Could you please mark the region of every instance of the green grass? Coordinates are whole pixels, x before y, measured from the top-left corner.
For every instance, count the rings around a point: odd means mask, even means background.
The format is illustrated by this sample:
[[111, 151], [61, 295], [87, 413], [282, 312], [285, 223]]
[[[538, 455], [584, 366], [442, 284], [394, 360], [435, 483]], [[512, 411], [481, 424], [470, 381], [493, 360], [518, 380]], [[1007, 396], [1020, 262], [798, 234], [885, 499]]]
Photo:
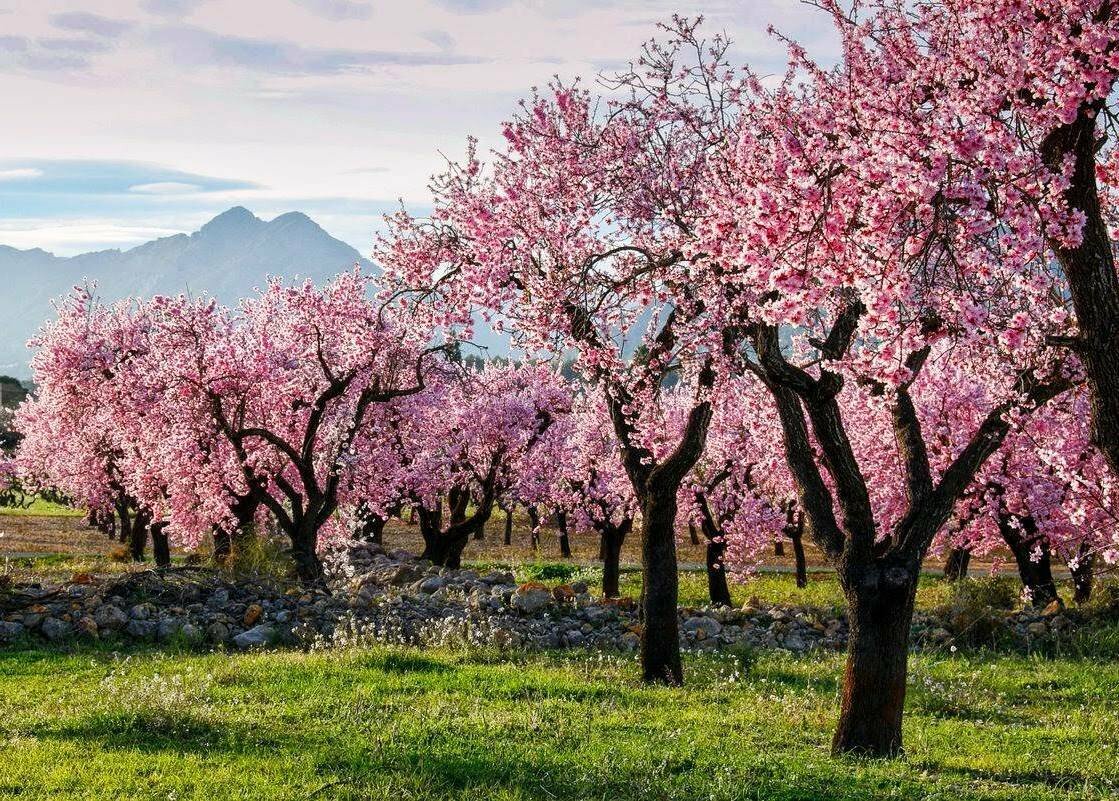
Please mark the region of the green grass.
[[53, 516], [80, 517], [86, 515], [84, 510], [35, 497], [29, 507], [0, 507], [0, 516], [6, 515], [15, 516]]
[[1006, 657], [914, 658], [905, 732], [908, 756], [895, 762], [833, 760], [826, 752], [835, 715], [840, 656], [706, 656], [688, 659], [686, 690], [640, 687], [631, 656], [509, 655], [376, 648], [329, 652], [244, 655], [134, 652], [124, 657], [93, 648], [67, 653], [40, 649], [0, 652], [0, 798], [357, 799], [869, 799], [1104, 799], [1119, 793], [1119, 664]]

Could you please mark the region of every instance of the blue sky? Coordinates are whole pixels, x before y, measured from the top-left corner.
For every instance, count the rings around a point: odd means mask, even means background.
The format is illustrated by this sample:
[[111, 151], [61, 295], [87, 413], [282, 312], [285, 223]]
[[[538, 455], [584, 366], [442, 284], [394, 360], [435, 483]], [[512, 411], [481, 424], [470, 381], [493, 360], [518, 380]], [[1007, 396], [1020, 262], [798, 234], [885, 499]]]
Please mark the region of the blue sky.
[[552, 76], [587, 76], [625, 63], [670, 13], [705, 14], [709, 28], [728, 31], [736, 41], [739, 57], [763, 70], [781, 70], [784, 51], [766, 32], [770, 22], [799, 39], [825, 61], [833, 48], [827, 22], [819, 12], [795, 0], [713, 0], [703, 3], [650, 0], [102, 0], [0, 0], [0, 91], [7, 113], [0, 129], [0, 243], [22, 248], [39, 247], [64, 255], [110, 247], [128, 247], [158, 236], [191, 230], [231, 205], [244, 205], [265, 219], [290, 210], [304, 210], [335, 235], [367, 254], [381, 215], [400, 201], [422, 210], [427, 179], [445, 155], [458, 156], [469, 133], [493, 143], [499, 123], [532, 85], [545, 83]]

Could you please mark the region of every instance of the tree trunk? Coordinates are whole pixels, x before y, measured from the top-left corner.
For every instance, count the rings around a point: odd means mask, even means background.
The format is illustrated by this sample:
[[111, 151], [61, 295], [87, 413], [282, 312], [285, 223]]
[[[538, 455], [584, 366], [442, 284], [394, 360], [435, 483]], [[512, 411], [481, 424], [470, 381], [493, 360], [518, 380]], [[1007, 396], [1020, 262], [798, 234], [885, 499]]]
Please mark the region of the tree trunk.
[[603, 596], [607, 598], [615, 598], [620, 596], [620, 556], [626, 536], [632, 526], [632, 521], [626, 521], [616, 526], [611, 523], [607, 523], [600, 527], [600, 557], [603, 562]]
[[322, 581], [323, 575], [322, 564], [316, 552], [317, 538], [313, 531], [298, 531], [291, 537], [292, 545], [291, 552], [299, 579], [306, 583], [318, 583]]
[[833, 740], [833, 755], [854, 754], [879, 758], [896, 756], [902, 751], [902, 717], [905, 697], [909, 635], [917, 583], [918, 568], [877, 563], [849, 571], [843, 582], [848, 605], [849, 636], [839, 721]]
[[779, 537], [774, 539], [774, 557], [783, 557], [785, 553], [783, 540]]
[[1084, 213], [1085, 220], [1079, 244], [1074, 248], [1055, 247], [1056, 256], [1066, 276], [1079, 330], [1076, 351], [1084, 366], [1091, 394], [1094, 441], [1104, 454], [1115, 474], [1119, 475], [1119, 349], [1115, 344], [1119, 339], [1119, 277], [1116, 273], [1112, 244], [1101, 210], [1096, 177], [1098, 104], [1082, 107], [1076, 120], [1053, 131], [1043, 142], [1041, 152], [1047, 165], [1059, 173], [1066, 157], [1071, 154], [1075, 157], [1073, 174], [1065, 197], [1069, 206]]
[[117, 529], [118, 541], [122, 544], [129, 544], [131, 537], [131, 515], [127, 503], [116, 503], [116, 511], [119, 521], [119, 525]]
[[701, 494], [700, 502], [703, 513], [701, 520], [701, 530], [707, 542], [706, 549], [706, 572], [711, 604], [731, 606], [732, 602], [728, 585], [725, 564], [726, 538], [717, 527], [705, 500]]
[[148, 523], [150, 519], [147, 513], [137, 511], [133, 517], [129, 537], [129, 549], [131, 558], [135, 562], [143, 562], [145, 558], [145, 552], [148, 536]]
[[383, 544], [383, 531], [388, 521], [387, 517], [375, 513], [365, 508], [359, 507], [357, 516], [360, 522], [357, 534], [359, 540], [379, 545]]
[[1070, 566], [1070, 570], [1074, 589], [1074, 602], [1079, 605], [1087, 603], [1091, 598], [1094, 580], [1094, 568], [1095, 556], [1090, 547], [1084, 544], [1079, 547], [1075, 567]]
[[689, 535], [690, 541], [692, 545], [700, 545], [700, 540], [697, 529], [693, 521], [689, 521], [688, 527], [689, 529]]
[[504, 545], [509, 546], [512, 544], [513, 521], [513, 511], [514, 507], [511, 506], [504, 509], [505, 513], [504, 532]]
[[167, 522], [160, 521], [151, 524], [150, 529], [151, 538], [152, 542], [153, 554], [157, 567], [163, 568], [171, 566], [171, 558], [168, 538], [166, 532]]
[[562, 558], [572, 558], [572, 553], [570, 544], [566, 513], [558, 510], [555, 514], [555, 518], [560, 532], [559, 539], [560, 550]]
[[[1012, 517], [1008, 515], [1001, 515], [999, 521], [999, 530], [1004, 540], [1014, 556], [1023, 585], [1029, 592], [1031, 605], [1042, 609], [1054, 601], [1059, 601], [1059, 596], [1052, 573], [1050, 548], [1046, 539], [1038, 535], [1036, 524], [1031, 517]], [[1016, 519], [1019, 525], [1014, 525]]]
[[641, 602], [642, 615], [641, 654], [643, 680], [648, 683], [661, 683], [680, 686], [683, 682], [678, 621], [678, 580], [675, 529], [677, 507], [676, 486], [669, 488], [650, 488], [642, 504], [642, 562], [643, 584]]
[[949, 551], [944, 567], [944, 579], [950, 582], [957, 582], [962, 580], [968, 576], [968, 568], [971, 556], [971, 552], [967, 548], [961, 547], [952, 547]]
[[530, 506], [526, 508], [529, 517], [531, 529], [530, 534], [530, 545], [534, 551], [538, 549], [539, 543], [539, 534], [540, 520], [538, 511], [535, 506]]
[[806, 558], [803, 542], [803, 523], [801, 522], [790, 531], [789, 536], [793, 546], [795, 565], [795, 581], [798, 588], [803, 589], [807, 587], [808, 581]]

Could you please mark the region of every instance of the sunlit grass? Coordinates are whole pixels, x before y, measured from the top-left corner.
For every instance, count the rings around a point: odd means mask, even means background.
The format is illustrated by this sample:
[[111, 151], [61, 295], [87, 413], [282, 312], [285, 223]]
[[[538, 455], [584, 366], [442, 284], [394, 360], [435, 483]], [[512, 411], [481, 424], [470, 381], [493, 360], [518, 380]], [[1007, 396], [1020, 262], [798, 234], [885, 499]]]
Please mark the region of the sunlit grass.
[[867, 798], [1104, 799], [1119, 793], [1119, 666], [1112, 663], [1004, 657], [914, 658], [906, 727], [907, 757], [882, 763], [830, 759], [827, 751], [841, 665], [839, 655], [792, 656], [773, 653], [688, 658], [686, 689], [647, 689], [637, 682], [632, 656], [529, 655], [374, 648], [333, 652], [244, 655], [132, 653], [124, 658], [98, 649], [63, 653], [41, 650], [0, 653], [0, 797], [40, 798], [495, 799], [863, 799]]

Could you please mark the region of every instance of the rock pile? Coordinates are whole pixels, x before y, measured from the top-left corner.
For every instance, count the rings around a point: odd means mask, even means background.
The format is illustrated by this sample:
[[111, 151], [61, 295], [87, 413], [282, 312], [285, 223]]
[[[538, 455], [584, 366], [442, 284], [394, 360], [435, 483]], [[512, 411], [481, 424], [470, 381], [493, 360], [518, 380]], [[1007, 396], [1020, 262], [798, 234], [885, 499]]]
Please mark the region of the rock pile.
[[[411, 556], [362, 542], [337, 555], [329, 563], [325, 588], [309, 589], [259, 581], [232, 581], [213, 571], [197, 567], [135, 573], [100, 582], [84, 575], [61, 587], [22, 586], [0, 593], [0, 644], [37, 637], [52, 642], [83, 639], [107, 639], [194, 644], [246, 649], [274, 646], [321, 647], [368, 641], [431, 645], [464, 643], [502, 648], [554, 649], [575, 647], [632, 651], [639, 645], [640, 625], [636, 605], [631, 599], [598, 599], [583, 582], [554, 586], [533, 582], [518, 584], [510, 571], [445, 570]], [[847, 623], [837, 610], [768, 607], [753, 600], [742, 608], [681, 608], [681, 643], [688, 649], [711, 650], [729, 647], [778, 648], [796, 652], [818, 649], [840, 650], [846, 645]], [[1026, 644], [1064, 635], [1077, 625], [1071, 614], [1017, 613], [997, 613], [984, 623], [1016, 642]], [[918, 613], [912, 629], [917, 647], [947, 647], [961, 634], [974, 633], [975, 620], [955, 620], [950, 609], [941, 614]]]

